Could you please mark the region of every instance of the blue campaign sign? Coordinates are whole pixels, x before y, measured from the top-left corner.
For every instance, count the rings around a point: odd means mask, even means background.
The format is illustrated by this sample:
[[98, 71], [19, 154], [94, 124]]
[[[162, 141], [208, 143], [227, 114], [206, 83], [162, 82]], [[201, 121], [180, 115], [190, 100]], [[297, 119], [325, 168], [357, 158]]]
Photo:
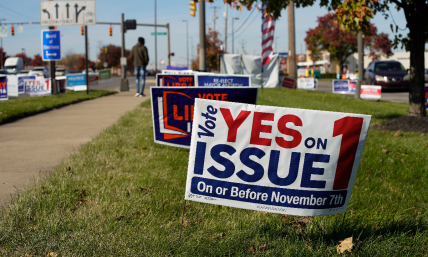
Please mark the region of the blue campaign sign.
[[340, 93], [344, 94], [349, 93], [349, 81], [347, 80], [334, 80], [332, 81], [333, 89], [333, 93]]
[[53, 60], [61, 60], [61, 42], [60, 37], [61, 39], [60, 31], [58, 30], [42, 30], [42, 57], [44, 61]]
[[86, 87], [86, 74], [73, 74], [71, 75], [67, 75], [66, 77], [67, 83], [67, 87], [80, 86], [85, 85]]
[[204, 74], [197, 74], [195, 75], [196, 85], [198, 87], [216, 87], [221, 86], [246, 87], [250, 87], [251, 85], [251, 77], [246, 75], [224, 75]]
[[3, 100], [8, 100], [8, 93], [7, 82], [7, 78], [5, 75], [4, 77], [0, 77], [0, 101]]
[[195, 81], [194, 75], [173, 74], [157, 74], [157, 86], [170, 87], [180, 87], [195, 86], [194, 80]]
[[187, 148], [190, 146], [194, 103], [196, 98], [253, 104], [256, 104], [257, 98], [257, 88], [229, 87], [216, 88], [210, 87], [199, 88], [193, 87], [151, 87], [151, 93], [154, 134], [154, 142], [163, 144]]
[[36, 80], [36, 76], [18, 76], [18, 93], [25, 93], [26, 85], [27, 82], [28, 84], [28, 81], [34, 81]]

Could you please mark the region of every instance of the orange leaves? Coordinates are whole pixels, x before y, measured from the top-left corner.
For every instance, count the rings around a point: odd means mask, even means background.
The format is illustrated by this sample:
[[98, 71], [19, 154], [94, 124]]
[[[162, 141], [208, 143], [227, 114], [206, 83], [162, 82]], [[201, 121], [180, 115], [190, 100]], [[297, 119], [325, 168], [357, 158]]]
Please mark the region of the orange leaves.
[[266, 246], [267, 248], [267, 242], [265, 242], [264, 245], [261, 246], [257, 249], [256, 245], [251, 246], [249, 250], [249, 252], [253, 254], [258, 250], [258, 251], [262, 251], [265, 250]]

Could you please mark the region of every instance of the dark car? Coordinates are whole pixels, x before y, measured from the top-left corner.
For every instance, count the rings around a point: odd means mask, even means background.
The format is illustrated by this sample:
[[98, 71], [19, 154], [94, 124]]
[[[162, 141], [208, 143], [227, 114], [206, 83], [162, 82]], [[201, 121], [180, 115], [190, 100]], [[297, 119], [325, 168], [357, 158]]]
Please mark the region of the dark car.
[[1, 69], [0, 72], [0, 74], [5, 75], [9, 75], [10, 74], [7, 70]]
[[378, 85], [382, 87], [382, 90], [387, 89], [397, 89], [408, 90], [409, 86], [409, 80], [404, 78], [408, 73], [400, 62], [396, 61], [373, 61], [368, 67], [364, 75], [365, 82], [372, 85]]

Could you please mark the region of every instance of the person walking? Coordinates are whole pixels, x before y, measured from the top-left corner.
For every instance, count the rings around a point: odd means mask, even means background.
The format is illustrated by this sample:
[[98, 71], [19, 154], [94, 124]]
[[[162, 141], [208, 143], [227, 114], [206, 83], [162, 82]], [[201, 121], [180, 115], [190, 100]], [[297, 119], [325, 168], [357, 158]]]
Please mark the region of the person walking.
[[[146, 66], [147, 66], [149, 62], [149, 58], [147, 49], [145, 45], [145, 41], [143, 37], [139, 37], [138, 39], [138, 43], [133, 47], [131, 52], [130, 61], [133, 62], [134, 66], [134, 73], [136, 80], [136, 88], [137, 92], [134, 97], [141, 97], [145, 96], [144, 94], [145, 80]], [[140, 86], [140, 78], [141, 80], [141, 89]]]

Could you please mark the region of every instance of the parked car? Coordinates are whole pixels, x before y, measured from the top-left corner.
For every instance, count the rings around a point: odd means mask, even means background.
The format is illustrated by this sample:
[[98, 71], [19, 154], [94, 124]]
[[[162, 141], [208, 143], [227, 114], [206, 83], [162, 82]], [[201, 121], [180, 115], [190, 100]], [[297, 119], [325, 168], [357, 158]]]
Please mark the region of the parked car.
[[29, 74], [30, 70], [22, 70], [18, 73], [21, 74]]
[[66, 68], [56, 68], [55, 75], [58, 76], [64, 76], [70, 73], [68, 71]]
[[[94, 73], [93, 69], [91, 68], [89, 68], [88, 71], [88, 73]], [[83, 70], [82, 73], [86, 73], [86, 70]]]
[[23, 69], [24, 69], [23, 59], [19, 57], [10, 57], [5, 60], [4, 67], [10, 74], [17, 74]]
[[49, 76], [49, 69], [47, 67], [41, 66], [36, 66], [38, 67], [34, 67], [29, 73], [29, 75], [44, 76], [44, 78], [48, 78]]
[[0, 74], [3, 75], [9, 75], [10, 73], [6, 70], [2, 69], [1, 71], [0, 69]]
[[400, 62], [396, 61], [373, 61], [368, 67], [364, 75], [365, 82], [372, 85], [379, 85], [384, 89], [401, 89], [408, 90], [409, 86], [409, 80], [405, 77], [408, 73]]

